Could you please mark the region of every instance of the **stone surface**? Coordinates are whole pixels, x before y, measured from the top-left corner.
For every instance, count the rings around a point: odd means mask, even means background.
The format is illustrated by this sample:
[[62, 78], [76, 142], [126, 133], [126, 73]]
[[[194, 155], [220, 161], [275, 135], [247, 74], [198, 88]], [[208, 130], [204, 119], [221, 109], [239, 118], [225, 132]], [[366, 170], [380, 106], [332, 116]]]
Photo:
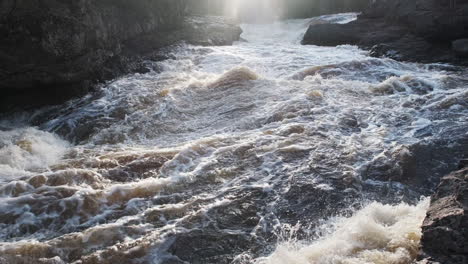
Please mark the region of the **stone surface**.
[[46, 104], [56, 104], [75, 96], [84, 94], [94, 87], [96, 83], [112, 79], [120, 75], [136, 71], [141, 72], [147, 71], [141, 64], [144, 59], [164, 59], [155, 52], [160, 48], [182, 40], [197, 44], [223, 45], [229, 44], [238, 39], [241, 32], [240, 28], [219, 19], [191, 19], [186, 17], [186, 0], [142, 0], [126, 1], [122, 0], [40, 1], [6, 0], [0, 3], [0, 94], [0, 112], [40, 106]]
[[183, 21], [185, 6], [184, 0], [164, 0], [148, 1], [144, 0], [126, 1], [115, 1], [111, 0], [97, 1], [86, 0], [78, 1], [33, 1], [7, 0], [2, 2], [0, 14], [0, 90], [2, 94], [2, 108], [7, 107], [13, 101], [22, 106], [40, 104], [47, 101], [53, 103], [87, 91], [95, 82], [110, 79], [135, 67], [132, 58], [146, 51], [134, 43], [144, 35], [156, 33], [158, 35], [149, 46], [156, 47], [166, 45], [163, 32], [167, 32], [179, 27]]
[[468, 263], [468, 167], [465, 168], [442, 178], [441, 182], [436, 192], [432, 197], [432, 201], [422, 228], [423, 232], [421, 253], [419, 259], [421, 259], [421, 263], [430, 263], [461, 264]]
[[371, 55], [379, 57], [383, 56], [405, 61], [430, 62], [450, 62], [460, 64], [466, 64], [466, 60], [462, 59], [464, 53], [461, 41], [452, 49], [451, 41], [468, 37], [468, 1], [445, 1], [425, 0], [409, 1], [399, 0], [395, 1], [385, 0], [378, 0], [373, 3], [357, 20], [347, 24], [339, 25], [335, 24], [311, 25], [304, 37], [302, 44], [308, 44], [332, 46], [346, 44], [358, 45], [363, 48], [371, 50]]

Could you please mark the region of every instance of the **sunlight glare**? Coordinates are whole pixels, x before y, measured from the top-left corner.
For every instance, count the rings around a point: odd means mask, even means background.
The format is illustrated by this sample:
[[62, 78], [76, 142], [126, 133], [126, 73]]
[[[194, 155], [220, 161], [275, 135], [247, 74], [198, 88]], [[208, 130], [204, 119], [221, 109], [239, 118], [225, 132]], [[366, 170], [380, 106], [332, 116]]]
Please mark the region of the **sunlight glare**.
[[279, 9], [280, 11], [279, 1], [275, 0], [231, 0], [226, 2], [224, 9], [224, 13], [228, 16], [240, 19], [255, 20], [259, 21], [272, 20], [277, 19], [280, 15]]

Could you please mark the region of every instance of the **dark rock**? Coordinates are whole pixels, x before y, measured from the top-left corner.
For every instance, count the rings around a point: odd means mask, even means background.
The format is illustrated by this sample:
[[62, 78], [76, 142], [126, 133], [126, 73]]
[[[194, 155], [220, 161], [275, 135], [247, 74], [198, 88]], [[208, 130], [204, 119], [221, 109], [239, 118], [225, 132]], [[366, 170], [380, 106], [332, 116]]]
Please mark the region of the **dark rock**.
[[436, 193], [432, 197], [432, 201], [422, 228], [423, 233], [421, 253], [418, 259], [424, 259], [422, 263], [430, 263], [461, 264], [468, 263], [468, 170], [466, 168], [443, 177]]
[[111, 0], [93, 1], [89, 0], [77, 1], [25, 1], [5, 0], [0, 5], [0, 112], [41, 106], [47, 104], [58, 104], [72, 97], [81, 95], [91, 90], [96, 83], [112, 79], [120, 75], [132, 72], [144, 73], [150, 70], [140, 63], [146, 58], [151, 59], [156, 50], [182, 40], [195, 44], [216, 45], [227, 45], [238, 39], [241, 32], [240, 28], [219, 19], [186, 18], [186, 0], [153, 0], [117, 1]]
[[185, 5], [184, 0], [164, 0], [148, 1], [144, 0], [128, 1], [89, 1], [23, 1], [7, 0], [2, 2], [3, 10], [0, 20], [0, 87], [2, 93], [1, 110], [19, 105], [36, 105], [60, 102], [69, 97], [87, 92], [91, 88], [93, 83], [111, 78], [129, 71], [134, 67], [133, 58], [147, 51], [137, 48], [133, 44], [147, 35], [158, 35], [148, 44], [152, 49], [167, 45], [163, 32], [169, 32], [181, 26], [184, 17]]
[[468, 167], [468, 159], [463, 159], [465, 160], [461, 160], [459, 164], [459, 169], [462, 169]]
[[379, 158], [375, 159], [365, 166], [362, 172], [362, 176], [364, 180], [368, 179], [382, 181], [399, 182], [404, 184], [421, 190], [421, 192], [429, 195], [436, 187], [440, 178], [452, 171], [457, 169], [457, 163], [459, 159], [468, 155], [468, 137], [464, 136], [464, 129], [453, 134], [450, 139], [443, 139], [432, 141], [423, 141], [419, 143], [387, 151]]
[[452, 48], [458, 57], [468, 57], [468, 39], [460, 39], [452, 42]]
[[468, 1], [446, 1], [424, 0], [410, 1], [398, 0], [394, 1], [386, 0], [377, 0], [355, 21], [345, 24], [311, 25], [307, 31], [302, 42], [304, 44], [323, 45], [330, 46], [348, 44], [357, 45], [365, 49], [371, 49], [371, 55], [379, 57], [384, 56], [399, 60], [423, 62], [447, 62], [463, 64], [467, 62], [461, 59], [466, 53], [466, 42], [460, 41], [453, 44], [453, 51], [451, 41], [468, 37]]

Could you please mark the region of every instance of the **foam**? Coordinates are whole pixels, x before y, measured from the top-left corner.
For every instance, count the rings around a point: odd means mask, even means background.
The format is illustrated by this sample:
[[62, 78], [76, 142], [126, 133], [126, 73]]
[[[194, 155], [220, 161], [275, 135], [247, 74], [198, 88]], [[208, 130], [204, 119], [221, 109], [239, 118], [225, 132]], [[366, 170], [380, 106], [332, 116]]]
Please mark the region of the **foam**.
[[415, 206], [411, 206], [403, 203], [395, 206], [372, 203], [356, 213], [351, 218], [338, 218], [322, 228], [327, 234], [308, 245], [302, 242], [292, 240], [282, 243], [271, 256], [257, 261], [262, 264], [280, 264], [284, 263], [293, 264], [339, 263], [354, 264], [370, 264], [411, 263], [417, 254], [421, 237], [421, 225], [426, 213], [429, 203], [429, 199], [425, 199]]
[[48, 132], [41, 131], [35, 128], [24, 128], [7, 131], [0, 131], [0, 179], [9, 179], [30, 174], [32, 171], [44, 169], [58, 162], [65, 153], [69, 145], [69, 143], [61, 139], [56, 135]]

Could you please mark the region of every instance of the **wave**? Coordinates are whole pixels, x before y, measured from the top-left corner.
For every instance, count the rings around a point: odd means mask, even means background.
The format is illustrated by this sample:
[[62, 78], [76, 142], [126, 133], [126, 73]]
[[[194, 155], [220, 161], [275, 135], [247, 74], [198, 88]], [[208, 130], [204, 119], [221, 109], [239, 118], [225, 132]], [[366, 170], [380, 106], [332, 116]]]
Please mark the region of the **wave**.
[[378, 203], [373, 203], [365, 207], [349, 218], [340, 218], [323, 227], [323, 231], [327, 234], [308, 245], [297, 241], [289, 241], [280, 245], [271, 256], [257, 261], [258, 264], [336, 264], [340, 263], [353, 264], [396, 264], [411, 263], [417, 255], [421, 236], [421, 225], [429, 205], [429, 199], [424, 199], [414, 207], [407, 204], [392, 205], [385, 205]]

